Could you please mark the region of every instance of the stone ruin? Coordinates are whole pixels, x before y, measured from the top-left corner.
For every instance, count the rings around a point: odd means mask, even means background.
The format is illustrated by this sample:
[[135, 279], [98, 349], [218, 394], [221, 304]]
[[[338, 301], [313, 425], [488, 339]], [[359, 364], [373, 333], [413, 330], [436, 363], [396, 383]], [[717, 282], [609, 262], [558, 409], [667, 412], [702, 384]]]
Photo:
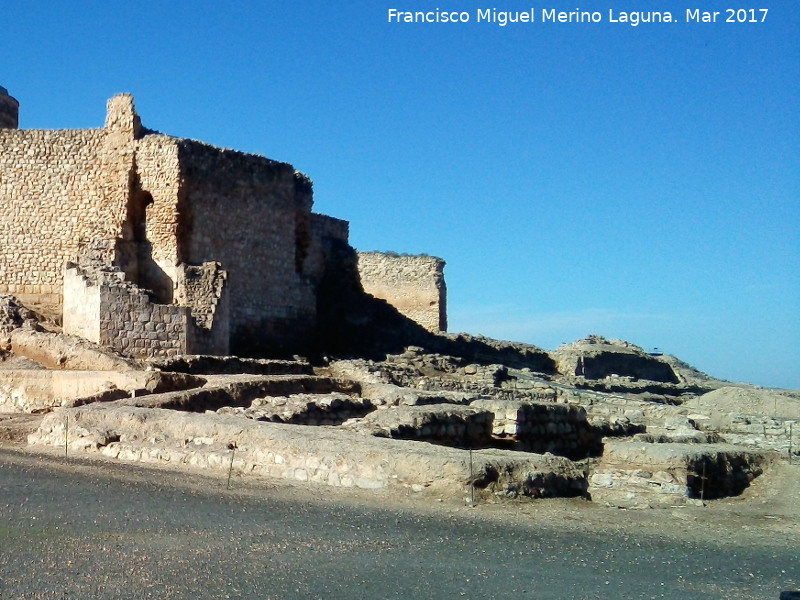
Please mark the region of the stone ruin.
[[[743, 419], [718, 400], [710, 410], [704, 398], [729, 398], [753, 391], [712, 379], [659, 383], [660, 397], [633, 387], [626, 393], [611, 393], [575, 386], [574, 375], [470, 362], [459, 357], [429, 353], [421, 347], [413, 347], [383, 360], [345, 359], [318, 366], [302, 361], [203, 356], [186, 356], [148, 361], [149, 369], [131, 369], [125, 379], [115, 369], [104, 373], [72, 370], [72, 375], [96, 386], [88, 397], [76, 398], [77, 389], [62, 389], [60, 403], [52, 392], [45, 416], [27, 441], [34, 446], [58, 446], [68, 453], [98, 453], [117, 460], [164, 464], [177, 468], [201, 468], [363, 489], [393, 488], [426, 497], [459, 494], [481, 501], [491, 498], [582, 496], [599, 503], [624, 507], [676, 507], [739, 494], [774, 461], [798, 451], [792, 428], [800, 416], [800, 393], [781, 392], [780, 418], [761, 435], [741, 436]], [[33, 347], [40, 352], [57, 346], [31, 342], [23, 327], [13, 333], [21, 354]], [[25, 389], [9, 394], [7, 386], [20, 371], [0, 369], [0, 398], [26, 395]], [[617, 363], [620, 378], [629, 377], [623, 364]], [[690, 374], [679, 371], [676, 379], [689, 379]], [[74, 356], [93, 348], [75, 348]], [[630, 346], [619, 346], [622, 357]]]
[[[26, 437], [33, 447], [51, 446], [118, 459], [277, 477], [343, 487], [394, 488], [420, 494], [469, 494], [471, 498], [581, 496], [613, 506], [679, 506], [740, 493], [776, 459], [797, 454], [800, 395], [732, 385], [706, 376], [671, 356], [654, 356], [631, 344], [592, 336], [548, 353], [533, 346], [445, 332], [447, 325], [444, 262], [436, 257], [356, 252], [348, 243], [348, 223], [312, 212], [312, 181], [288, 164], [145, 130], [128, 95], [112, 97], [102, 129], [46, 131], [18, 130], [18, 103], [0, 87], [0, 337], [0, 437]], [[20, 419], [19, 415], [45, 415], [39, 421]]]
[[18, 102], [2, 87], [0, 99], [0, 290], [63, 321], [64, 332], [139, 358], [193, 354], [280, 356], [318, 351], [327, 326], [319, 314], [329, 305], [353, 302], [346, 294], [364, 294], [358, 275], [360, 264], [371, 289], [424, 329], [436, 332], [447, 328], [441, 259], [405, 256], [400, 260], [370, 252], [360, 258], [348, 244], [348, 222], [313, 212], [312, 180], [286, 163], [159, 133], [143, 127], [130, 95], [117, 95], [108, 102], [105, 126], [97, 130], [18, 130]]

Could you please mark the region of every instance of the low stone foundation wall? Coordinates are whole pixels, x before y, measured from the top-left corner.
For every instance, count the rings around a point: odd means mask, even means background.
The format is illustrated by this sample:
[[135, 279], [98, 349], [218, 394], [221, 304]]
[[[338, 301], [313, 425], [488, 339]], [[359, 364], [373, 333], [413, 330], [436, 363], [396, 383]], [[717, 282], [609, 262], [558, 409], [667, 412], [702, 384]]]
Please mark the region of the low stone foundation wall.
[[492, 435], [497, 439], [509, 441], [515, 449], [532, 452], [549, 452], [575, 459], [599, 454], [602, 449], [599, 437], [588, 424], [585, 410], [578, 406], [550, 403], [534, 403], [492, 398], [475, 400], [470, 406], [487, 410], [493, 413]]
[[585, 409], [589, 417], [603, 417], [607, 419], [627, 419], [632, 423], [648, 426], [659, 426], [667, 419], [686, 415], [690, 411], [680, 406], [667, 404], [657, 403], [631, 398], [627, 398], [606, 394], [565, 389], [559, 389], [559, 399], [569, 403], [581, 406]]
[[348, 428], [371, 435], [391, 438], [424, 441], [442, 445], [466, 448], [471, 447], [486, 447], [491, 445], [492, 420], [493, 416], [490, 411], [464, 406], [440, 404], [425, 406], [406, 406], [374, 411], [363, 418], [346, 423]]
[[255, 359], [232, 356], [190, 355], [179, 355], [181, 356], [153, 359], [149, 361], [153, 368], [166, 371], [203, 375], [226, 374], [244, 374], [265, 375], [288, 374], [313, 374], [313, 368], [307, 361], [299, 360]]
[[97, 452], [119, 460], [172, 465], [178, 468], [192, 467], [228, 470], [232, 463], [234, 472], [252, 474], [341, 487], [375, 488], [396, 487], [416, 492], [467, 494], [473, 481], [480, 494], [506, 493], [545, 496], [576, 496], [585, 492], [585, 474], [566, 459], [550, 455], [524, 454], [500, 450], [468, 451], [402, 440], [369, 437], [336, 428], [307, 428], [299, 426], [258, 422], [237, 417], [126, 407], [97, 406], [60, 410], [45, 417], [39, 429], [29, 437], [29, 444], [62, 447], [68, 442], [68, 452]]
[[29, 413], [40, 412], [63, 406], [81, 404], [103, 399], [107, 400], [170, 390], [179, 390], [202, 385], [205, 380], [191, 375], [145, 371], [67, 371], [35, 370], [10, 370], [0, 370], [0, 412], [22, 412]]
[[374, 409], [373, 405], [367, 400], [333, 392], [328, 394], [297, 394], [286, 396], [272, 396], [254, 399], [248, 408], [238, 407], [224, 407], [216, 411], [218, 414], [240, 416], [258, 421], [314, 426], [329, 426], [338, 425], [349, 419], [361, 417]]
[[594, 501], [621, 507], [658, 507], [683, 505], [688, 503], [740, 494], [761, 471], [767, 459], [766, 455], [728, 444], [701, 444], [651, 443], [631, 441], [606, 442], [603, 458], [590, 477], [589, 493]]
[[121, 371], [132, 371], [141, 367], [136, 362], [124, 357], [109, 349], [75, 336], [36, 330], [28, 327], [14, 329], [10, 336], [12, 354], [29, 359], [49, 369], [68, 370]]
[[224, 407], [248, 407], [255, 399], [270, 396], [286, 396], [305, 393], [326, 394], [333, 391], [334, 383], [327, 378], [308, 375], [287, 375], [253, 376], [208, 376], [206, 386], [199, 388], [119, 400], [115, 404], [133, 407], [167, 409], [191, 412], [215, 411]]
[[699, 414], [689, 415], [701, 431], [717, 432], [728, 442], [739, 445], [767, 450], [773, 450], [785, 455], [791, 450], [794, 455], [800, 453], [800, 419], [793, 419], [775, 418], [766, 416], [733, 414], [715, 418]]

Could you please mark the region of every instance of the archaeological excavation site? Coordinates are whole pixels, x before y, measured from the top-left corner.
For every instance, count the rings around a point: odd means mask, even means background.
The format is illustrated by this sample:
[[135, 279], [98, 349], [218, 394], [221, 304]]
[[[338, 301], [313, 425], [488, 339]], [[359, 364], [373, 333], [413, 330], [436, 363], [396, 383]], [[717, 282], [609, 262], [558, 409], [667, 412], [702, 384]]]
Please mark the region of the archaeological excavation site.
[[713, 500], [739, 495], [778, 463], [800, 461], [800, 393], [717, 380], [668, 355], [593, 335], [549, 352], [531, 345], [447, 332], [447, 301], [442, 258], [359, 251], [350, 246], [348, 222], [313, 212], [313, 181], [289, 164], [160, 133], [143, 127], [130, 94], [110, 99], [103, 128], [79, 130], [20, 130], [19, 103], [0, 87], [0, 442], [26, 452], [162, 465], [175, 470], [215, 472], [239, 477], [289, 480], [309, 486], [386, 490], [426, 501], [468, 498], [471, 503], [569, 497], [616, 508], [714, 507]]

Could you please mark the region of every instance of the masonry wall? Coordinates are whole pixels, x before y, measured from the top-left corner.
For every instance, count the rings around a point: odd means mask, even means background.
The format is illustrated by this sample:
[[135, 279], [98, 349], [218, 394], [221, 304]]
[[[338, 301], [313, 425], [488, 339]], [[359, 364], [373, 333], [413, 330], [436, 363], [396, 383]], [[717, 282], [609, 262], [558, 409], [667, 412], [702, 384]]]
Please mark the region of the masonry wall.
[[[154, 303], [144, 291], [124, 280], [122, 272], [111, 270], [93, 272], [72, 264], [65, 271], [64, 279], [66, 292], [64, 307], [64, 333], [77, 335], [137, 358], [163, 357], [199, 351], [210, 353], [210, 348], [191, 348], [188, 342], [190, 332], [196, 325], [187, 307]], [[82, 305], [88, 298], [92, 304]]]
[[0, 249], [0, 291], [16, 295], [20, 300], [60, 305], [62, 277], [65, 263], [75, 257], [81, 248], [98, 236], [108, 236], [124, 219], [124, 207], [110, 197], [112, 184], [97, 176], [98, 167], [103, 161], [105, 137], [102, 130], [64, 130], [60, 131], [0, 129]]
[[446, 262], [440, 258], [422, 255], [414, 256], [389, 254], [373, 252], [358, 252], [358, 269], [364, 291], [373, 296], [387, 301], [401, 313], [431, 331], [447, 331], [446, 299], [446, 289], [443, 271]]
[[173, 356], [187, 352], [187, 330], [190, 325], [189, 308], [174, 305], [154, 304], [145, 293], [132, 287], [118, 286], [101, 286], [100, 345], [114, 348], [130, 356], [140, 358]]
[[[263, 355], [305, 352], [315, 336], [319, 282], [330, 273], [330, 259], [348, 240], [347, 222], [312, 213], [312, 182], [286, 163], [151, 132], [142, 127], [130, 94], [110, 99], [104, 129], [51, 131], [0, 129], [0, 293], [12, 293], [25, 302], [63, 308], [66, 330], [135, 355], [162, 354], [202, 347], [206, 352]], [[185, 273], [213, 262], [225, 274], [223, 287], [193, 286]], [[64, 287], [65, 265], [119, 268], [112, 278], [95, 281], [74, 273]], [[212, 316], [213, 326], [196, 325]], [[176, 333], [175, 344], [163, 338]]]
[[315, 282], [319, 282], [324, 276], [332, 261], [336, 260], [331, 247], [337, 245], [347, 245], [349, 238], [349, 225], [347, 221], [315, 213], [311, 213], [310, 218], [310, 233], [307, 253], [305, 258], [303, 271], [307, 276], [312, 277]]
[[181, 171], [179, 163], [178, 140], [162, 134], [146, 134], [135, 141], [135, 173], [132, 183], [131, 213], [128, 220], [135, 219], [137, 211], [143, 219], [143, 225], [137, 233], [134, 222], [124, 229], [123, 237], [128, 241], [134, 242], [137, 262], [137, 274], [133, 281], [148, 289], [153, 289], [164, 302], [171, 301], [179, 274], [179, 263], [177, 233], [180, 216], [178, 206], [181, 187]]
[[76, 267], [66, 269], [63, 282], [63, 332], [80, 337], [94, 343], [100, 344], [101, 287], [92, 282]]
[[180, 218], [177, 230], [179, 259], [191, 265], [217, 260], [227, 272], [230, 310], [231, 351], [237, 355], [280, 354], [304, 350], [313, 333], [316, 315], [316, 286], [306, 267], [311, 237], [311, 183], [304, 175], [295, 172], [292, 166], [257, 156], [217, 148], [189, 140], [180, 140], [179, 145], [182, 184], [178, 208]]

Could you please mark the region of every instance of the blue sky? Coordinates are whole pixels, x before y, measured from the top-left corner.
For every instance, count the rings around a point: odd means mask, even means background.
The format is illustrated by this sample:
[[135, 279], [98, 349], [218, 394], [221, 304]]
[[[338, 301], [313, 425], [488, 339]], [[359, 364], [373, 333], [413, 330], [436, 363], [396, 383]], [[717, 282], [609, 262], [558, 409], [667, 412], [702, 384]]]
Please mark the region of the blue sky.
[[[548, 349], [592, 333], [664, 349], [714, 376], [768, 386], [800, 388], [800, 117], [800, 5], [794, 0], [766, 0], [752, 7], [770, 9], [763, 23], [725, 23], [727, 3], [707, 0], [701, 8], [721, 12], [716, 23], [684, 23], [689, 2], [645, 0], [484, 4], [476, 0], [434, 2], [379, 0], [339, 3], [320, 1], [186, 2], [25, 2], [6, 10], [0, 47], [5, 58], [0, 81], [20, 102], [22, 128], [73, 128], [102, 126], [105, 101], [117, 92], [132, 92], [146, 127], [289, 162], [315, 180], [315, 210], [351, 221], [351, 242], [359, 249], [435, 254], [447, 259], [450, 329], [529, 342]], [[387, 23], [387, 9], [467, 11], [469, 23]], [[528, 10], [533, 6], [538, 22], [500, 25], [476, 22], [477, 9]], [[680, 22], [631, 25], [609, 22], [610, 11], [670, 11]], [[601, 13], [600, 23], [542, 23], [541, 9], [575, 10], [576, 6]]]

